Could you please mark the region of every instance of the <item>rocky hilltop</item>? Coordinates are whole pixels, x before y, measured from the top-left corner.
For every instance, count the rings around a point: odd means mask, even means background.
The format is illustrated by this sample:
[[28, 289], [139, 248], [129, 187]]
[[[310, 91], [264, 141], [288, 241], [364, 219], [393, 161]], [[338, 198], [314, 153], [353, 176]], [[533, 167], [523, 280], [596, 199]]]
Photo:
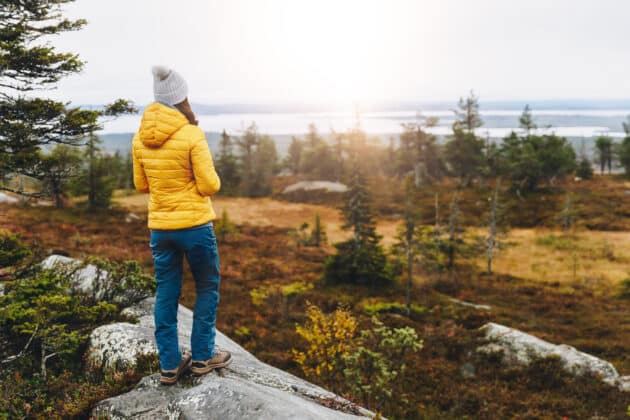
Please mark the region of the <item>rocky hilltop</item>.
[[[346, 400], [331, 392], [262, 362], [222, 333], [217, 331], [216, 345], [231, 352], [235, 361], [226, 368], [198, 378], [187, 375], [176, 385], [168, 387], [159, 384], [159, 373], [145, 377], [130, 392], [98, 402], [92, 413], [95, 418], [126, 419], [287, 419], [336, 419], [373, 418], [375, 414]], [[125, 308], [121, 314], [137, 320], [137, 323], [119, 322], [98, 327], [91, 333], [87, 356], [89, 368], [112, 372], [133, 367], [140, 355], [157, 354], [154, 332], [153, 310], [155, 297], [148, 297]], [[90, 290], [97, 297], [101, 294], [99, 278], [108, 274], [88, 265], [73, 274], [74, 287], [83, 291]], [[178, 313], [180, 346], [185, 350], [189, 350], [193, 316], [192, 311], [180, 305]], [[49, 268], [57, 264], [73, 264], [79, 261], [53, 254], [42, 263], [44, 267]], [[121, 295], [120, 300], [124, 301], [128, 298]]]
[[[159, 385], [159, 374], [145, 377], [131, 392], [99, 402], [93, 412], [96, 418], [151, 419], [168, 418], [191, 419], [336, 419], [366, 417], [374, 417], [373, 413], [356, 406], [336, 395], [310, 383], [260, 361], [236, 343], [218, 331], [216, 345], [233, 353], [234, 362], [222, 371], [198, 378], [190, 377], [181, 380], [180, 384], [170, 387]], [[119, 369], [134, 362], [139, 355], [156, 352], [153, 317], [154, 298], [150, 297], [125, 310], [125, 314], [138, 317], [138, 324], [124, 323], [109, 324], [95, 329], [91, 335], [88, 356], [89, 362], [106, 370]], [[192, 325], [192, 311], [180, 305], [178, 315], [180, 345], [185, 349], [189, 348]]]

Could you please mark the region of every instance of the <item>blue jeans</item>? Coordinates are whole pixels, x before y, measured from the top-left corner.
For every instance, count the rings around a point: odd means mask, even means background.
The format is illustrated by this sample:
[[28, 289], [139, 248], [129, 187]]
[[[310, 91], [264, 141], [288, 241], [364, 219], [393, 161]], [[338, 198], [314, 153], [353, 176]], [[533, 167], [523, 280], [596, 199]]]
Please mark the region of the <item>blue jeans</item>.
[[154, 261], [157, 290], [154, 314], [155, 320], [155, 334], [161, 367], [164, 371], [178, 368], [182, 356], [178, 340], [177, 323], [178, 301], [181, 293], [183, 266], [183, 256], [185, 255], [194, 278], [196, 293], [191, 340], [192, 356], [193, 360], [205, 360], [214, 356], [216, 313], [219, 300], [220, 271], [218, 250], [212, 221], [203, 225], [185, 229], [173, 230], [152, 230], [150, 243]]

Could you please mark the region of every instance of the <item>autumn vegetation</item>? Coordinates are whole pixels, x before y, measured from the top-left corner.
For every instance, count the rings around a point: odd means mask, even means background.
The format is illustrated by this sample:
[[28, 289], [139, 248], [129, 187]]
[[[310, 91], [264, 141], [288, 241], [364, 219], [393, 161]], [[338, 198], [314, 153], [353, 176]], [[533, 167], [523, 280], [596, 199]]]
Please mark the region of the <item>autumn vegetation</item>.
[[[628, 137], [617, 143], [604, 136], [595, 140], [597, 175], [590, 157], [572, 147], [568, 139], [538, 129], [530, 107], [524, 108], [519, 128], [502, 140], [480, 137], [477, 129], [483, 125], [478, 97], [472, 92], [457, 103], [451, 134], [440, 138], [430, 133], [437, 120], [423, 117], [402, 127], [402, 133], [387, 145], [356, 126], [344, 132], [322, 133], [312, 124], [305, 136], [293, 138], [286, 156], [279, 156], [273, 137], [260, 132], [254, 122], [239, 137], [224, 133], [213, 157], [223, 188], [214, 201], [219, 217], [215, 223], [221, 259], [222, 286], [217, 326], [260, 359], [334, 391], [389, 418], [625, 418], [628, 396], [590, 376], [573, 377], [562, 370], [557, 358], [540, 359], [528, 367], [507, 367], [474, 351], [484, 341], [477, 329], [489, 320], [517, 328], [553, 342], [568, 344], [612, 362], [622, 374], [630, 373], [628, 306], [630, 279], [624, 268], [630, 260], [627, 241], [613, 235], [629, 230], [630, 124], [623, 124]], [[85, 417], [96, 401], [127, 390], [143, 375], [156, 371], [155, 358], [142, 359], [134, 369], [107, 376], [89, 370], [82, 359], [91, 328], [120, 319], [120, 306], [110, 295], [100, 302], [88, 294], [67, 292], [70, 272], [40, 269], [38, 261], [55, 252], [99, 265], [113, 274], [112, 294], [125, 281], [138, 287], [138, 295], [152, 292], [152, 263], [146, 226], [145, 197], [132, 192], [130, 157], [111, 153], [102, 149], [97, 136], [102, 119], [136, 111], [132, 103], [120, 99], [99, 110], [88, 110], [22, 93], [53, 86], [59, 79], [82, 69], [78, 56], [36, 46], [41, 37], [81, 28], [86, 22], [63, 19], [56, 2], [11, 0], [0, 5], [0, 62], [9, 69], [0, 74], [0, 85], [8, 91], [0, 96], [0, 190], [25, 198], [20, 205], [0, 204], [0, 274], [4, 290], [0, 305], [0, 417]], [[281, 189], [297, 180], [326, 180], [344, 183], [349, 191], [324, 205], [305, 207], [295, 216], [287, 216], [296, 204], [282, 201]], [[186, 271], [181, 304], [193, 307], [195, 286]], [[461, 305], [461, 301], [486, 304], [490, 310]], [[624, 168], [625, 174], [610, 174], [612, 167]], [[43, 198], [54, 206], [38, 206]]]

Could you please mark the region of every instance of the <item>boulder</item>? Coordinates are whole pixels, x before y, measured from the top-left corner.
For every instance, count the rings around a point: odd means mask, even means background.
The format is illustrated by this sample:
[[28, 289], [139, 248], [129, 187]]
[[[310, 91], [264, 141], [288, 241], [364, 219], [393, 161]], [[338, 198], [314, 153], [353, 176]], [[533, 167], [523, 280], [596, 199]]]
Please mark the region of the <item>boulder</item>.
[[66, 267], [70, 269], [77, 269], [73, 272], [72, 279], [72, 287], [81, 292], [94, 295], [99, 300], [105, 292], [97, 288], [97, 284], [101, 276], [107, 276], [108, 273], [104, 271], [99, 272], [98, 268], [93, 265], [86, 265], [85, 267], [79, 268], [83, 264], [81, 261], [61, 255], [53, 254], [48, 257], [41, 262], [42, 269], [52, 269], [56, 267]]
[[[70, 270], [71, 280], [71, 288], [80, 292], [88, 294], [92, 296], [98, 301], [102, 300], [112, 294], [113, 286], [111, 279], [108, 272], [100, 269], [92, 264], [84, 264], [82, 261], [60, 255], [52, 254], [40, 263], [43, 269], [51, 269], [55, 267], [63, 267]], [[147, 296], [147, 294], [132, 287], [125, 289], [124, 278], [121, 287], [126, 292], [115, 295], [111, 297], [112, 301], [123, 306], [129, 305]]]
[[19, 199], [11, 195], [9, 195], [3, 192], [0, 192], [0, 203], [4, 203], [13, 204], [17, 203], [19, 200]]
[[[216, 345], [231, 352], [234, 362], [218, 374], [213, 373], [197, 378], [186, 376], [176, 386], [167, 387], [159, 384], [159, 374], [147, 376], [130, 392], [98, 402], [92, 413], [96, 418], [139, 419], [159, 419], [163, 418], [194, 419], [336, 419], [374, 417], [374, 414], [322, 388], [260, 361], [235, 342], [217, 331]], [[152, 296], [122, 311], [124, 315], [138, 317], [138, 324], [119, 323], [102, 326], [94, 330], [90, 338], [87, 360], [92, 367], [113, 370], [132, 366], [139, 355], [157, 352], [154, 336], [153, 308], [155, 300]], [[190, 348], [190, 337], [192, 326], [192, 311], [180, 305], [178, 313], [180, 347], [185, 350]]]
[[501, 354], [503, 362], [509, 365], [529, 365], [534, 359], [555, 356], [559, 358], [565, 370], [573, 375], [592, 374], [598, 377], [603, 381], [624, 391], [630, 391], [630, 376], [620, 376], [614, 366], [610, 363], [594, 356], [580, 351], [573, 347], [563, 344], [557, 345], [515, 329], [495, 323], [488, 323], [480, 328], [490, 342], [478, 348], [478, 352], [488, 354]]
[[287, 194], [299, 191], [312, 191], [319, 190], [330, 193], [343, 193], [348, 190], [347, 186], [341, 183], [336, 182], [324, 181], [301, 181], [290, 185], [285, 188], [282, 193]]

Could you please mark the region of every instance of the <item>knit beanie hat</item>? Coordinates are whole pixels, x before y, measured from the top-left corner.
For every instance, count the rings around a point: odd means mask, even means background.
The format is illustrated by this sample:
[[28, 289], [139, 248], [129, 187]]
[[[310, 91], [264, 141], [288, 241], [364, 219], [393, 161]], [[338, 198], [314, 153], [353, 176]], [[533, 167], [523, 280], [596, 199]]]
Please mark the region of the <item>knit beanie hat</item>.
[[182, 102], [188, 97], [188, 87], [186, 82], [180, 74], [175, 71], [164, 66], [152, 66], [153, 80], [153, 88], [155, 101], [165, 103], [169, 105], [174, 105]]

